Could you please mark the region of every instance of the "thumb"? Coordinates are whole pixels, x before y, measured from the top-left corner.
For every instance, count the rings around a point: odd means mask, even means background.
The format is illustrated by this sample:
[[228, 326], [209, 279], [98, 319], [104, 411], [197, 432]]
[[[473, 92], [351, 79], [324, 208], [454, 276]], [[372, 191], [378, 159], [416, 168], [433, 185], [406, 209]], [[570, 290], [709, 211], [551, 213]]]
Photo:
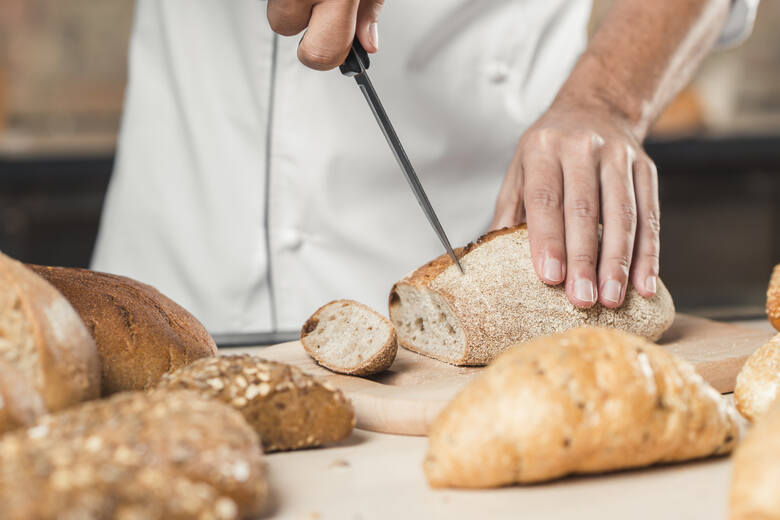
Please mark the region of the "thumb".
[[368, 53], [374, 53], [378, 51], [378, 20], [379, 14], [384, 4], [384, 0], [361, 0], [358, 11], [356, 29], [356, 34], [361, 44]]

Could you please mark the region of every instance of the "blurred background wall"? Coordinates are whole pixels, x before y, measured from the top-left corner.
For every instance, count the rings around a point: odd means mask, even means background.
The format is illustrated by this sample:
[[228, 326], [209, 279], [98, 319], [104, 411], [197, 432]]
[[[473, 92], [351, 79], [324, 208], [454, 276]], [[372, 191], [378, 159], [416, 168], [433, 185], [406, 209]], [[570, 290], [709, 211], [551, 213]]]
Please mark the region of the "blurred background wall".
[[[90, 259], [103, 198], [110, 175], [126, 77], [126, 50], [132, 19], [132, 0], [1, 0], [0, 5], [0, 250], [23, 260], [46, 264], [86, 266]], [[680, 309], [720, 318], [736, 318], [761, 314], [769, 270], [780, 258], [780, 100], [780, 1], [762, 0], [753, 36], [740, 48], [711, 54], [695, 79], [660, 119], [646, 145], [660, 170], [662, 204], [662, 274]], [[595, 28], [612, 1], [595, 0], [591, 28]]]

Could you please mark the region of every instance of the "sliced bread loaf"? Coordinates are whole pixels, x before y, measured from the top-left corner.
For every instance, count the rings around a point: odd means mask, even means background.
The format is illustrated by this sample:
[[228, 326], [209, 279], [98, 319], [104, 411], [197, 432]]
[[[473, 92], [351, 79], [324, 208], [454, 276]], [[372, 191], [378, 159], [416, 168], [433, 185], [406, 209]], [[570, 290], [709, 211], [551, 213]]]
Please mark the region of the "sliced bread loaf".
[[305, 350], [321, 365], [335, 372], [351, 375], [371, 375], [387, 369], [394, 361], [397, 351], [396, 333], [390, 321], [370, 308], [358, 302], [350, 300], [336, 300], [325, 305], [316, 311], [304, 324], [301, 331], [300, 340]]
[[620, 329], [654, 341], [673, 324], [674, 312], [672, 298], [663, 283], [659, 281], [656, 295], [646, 300], [631, 287], [627, 291], [624, 304], [615, 310], [597, 304], [589, 309], [579, 309], [569, 302], [562, 286], [549, 286], [540, 281], [533, 267], [525, 224], [489, 233], [476, 242], [456, 251], [465, 272], [461, 273], [449, 256], [443, 255], [415, 271], [394, 285], [389, 297], [389, 313], [401, 346], [428, 356], [457, 365], [480, 365], [488, 363], [509, 346], [515, 343], [585, 325], [601, 326]]

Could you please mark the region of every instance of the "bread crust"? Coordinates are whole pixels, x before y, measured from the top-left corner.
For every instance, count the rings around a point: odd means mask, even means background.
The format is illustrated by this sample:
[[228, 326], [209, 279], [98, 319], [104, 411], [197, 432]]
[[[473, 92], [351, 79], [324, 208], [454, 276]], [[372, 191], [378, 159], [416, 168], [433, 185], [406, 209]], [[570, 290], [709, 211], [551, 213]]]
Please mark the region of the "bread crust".
[[504, 353], [456, 396], [434, 422], [429, 439], [429, 450], [423, 466], [428, 480], [433, 487], [481, 488], [544, 481], [575, 473], [594, 473], [728, 453], [736, 444], [740, 431], [740, 418], [734, 409], [696, 373], [692, 366], [644, 339], [613, 329], [582, 327], [514, 346]]
[[[466, 340], [466, 351], [451, 358], [436, 358], [455, 365], [486, 365], [511, 344], [531, 339], [536, 336], [560, 332], [572, 327], [586, 325], [615, 327], [640, 335], [655, 342], [671, 325], [674, 318], [674, 306], [669, 292], [659, 279], [656, 296], [646, 300], [630, 286], [627, 290], [625, 302], [619, 309], [610, 309], [597, 304], [588, 309], [578, 309], [569, 302], [562, 286], [549, 286], [538, 280], [531, 262], [527, 241], [527, 226], [523, 224], [513, 227], [492, 231], [455, 252], [465, 269], [465, 276], [455, 272], [454, 261], [447, 255], [443, 255], [424, 265], [394, 285], [389, 295], [389, 315], [397, 331], [401, 330], [395, 318], [395, 308], [399, 300], [398, 289], [402, 284], [434, 293], [444, 300], [462, 327]], [[528, 274], [525, 287], [505, 285], [482, 287], [479, 282], [470, 282], [471, 255], [495, 240], [509, 235], [524, 242], [524, 250], [512, 268]], [[493, 292], [503, 295], [517, 295], [519, 291], [525, 291], [521, 301], [530, 306], [524, 310], [498, 297], [495, 305], [487, 304]], [[397, 341], [402, 347], [426, 355], [432, 355], [399, 332]], [[548, 303], [546, 307], [533, 307], [533, 297], [528, 291]], [[534, 322], [534, 327], [522, 327], [524, 320]], [[651, 318], [650, 314], [657, 314], [656, 320]]]
[[780, 264], [775, 266], [771, 275], [767, 291], [766, 311], [769, 320], [775, 329], [780, 331]]
[[734, 395], [737, 408], [744, 417], [751, 421], [755, 421], [765, 414], [771, 404], [777, 397], [780, 390], [780, 334], [777, 334], [767, 343], [754, 352], [747, 360], [737, 376]]
[[96, 342], [100, 358], [101, 376], [101, 392], [104, 396], [123, 391], [148, 389], [157, 383], [162, 375], [204, 357], [216, 356], [216, 344], [201, 323], [187, 311], [152, 287], [126, 277], [82, 269], [29, 265], [30, 269], [46, 279], [59, 290], [77, 311]]
[[217, 399], [232, 406], [239, 411], [259, 435], [266, 451], [279, 451], [312, 447], [335, 442], [346, 438], [355, 426], [355, 415], [351, 404], [341, 391], [302, 372], [298, 368], [281, 363], [269, 361], [250, 355], [229, 355], [202, 359], [163, 377], [158, 387], [162, 391], [193, 390], [208, 398]]
[[[332, 301], [320, 307], [313, 314], [302, 326], [300, 337], [301, 344], [309, 355], [320, 365], [334, 372], [347, 375], [366, 376], [379, 373], [389, 368], [395, 359], [397, 352], [397, 334], [390, 320], [378, 313], [368, 306], [356, 301], [347, 299]], [[376, 354], [364, 361], [361, 365], [351, 369], [343, 366], [339, 366], [328, 363], [317, 355], [316, 349], [307, 341], [307, 336], [316, 329], [321, 313], [330, 306], [337, 304], [345, 304], [357, 306], [381, 319], [389, 328], [391, 332], [388, 339]]]
[[32, 425], [36, 419], [46, 413], [46, 409], [40, 395], [30, 383], [15, 369], [7, 363], [0, 361], [0, 435], [18, 428]]

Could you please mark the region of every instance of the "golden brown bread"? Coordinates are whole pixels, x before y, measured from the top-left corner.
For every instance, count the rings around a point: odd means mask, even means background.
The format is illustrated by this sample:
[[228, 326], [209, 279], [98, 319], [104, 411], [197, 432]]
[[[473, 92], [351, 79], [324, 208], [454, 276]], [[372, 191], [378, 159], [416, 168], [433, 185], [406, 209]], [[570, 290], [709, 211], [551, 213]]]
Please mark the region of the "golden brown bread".
[[776, 400], [764, 417], [759, 420], [745, 439], [737, 448], [733, 457], [733, 467], [730, 500], [730, 520], [780, 520], [780, 400]]
[[3, 519], [106, 518], [183, 519], [196, 518], [251, 518], [262, 512], [269, 495], [260, 446], [256, 435], [239, 414], [229, 407], [191, 392], [121, 393], [110, 399], [92, 402], [42, 419], [32, 428], [6, 435], [0, 442], [0, 502], [3, 506]]
[[67, 301], [54, 287], [16, 261], [0, 253], [0, 359], [4, 364], [2, 371], [6, 376], [0, 386], [0, 394], [9, 401], [0, 406], [0, 433], [25, 424], [32, 418], [46, 411], [56, 411], [99, 396], [99, 371], [97, 350], [93, 341], [77, 314]]
[[478, 488], [545, 481], [573, 473], [593, 473], [728, 453], [736, 444], [740, 429], [739, 417], [735, 410], [686, 363], [646, 340], [617, 330], [596, 328], [577, 328], [564, 333], [541, 338], [513, 347], [499, 357], [449, 403], [433, 424], [424, 469], [431, 486]]
[[734, 394], [736, 405], [741, 414], [751, 421], [755, 421], [766, 412], [771, 404], [777, 397], [780, 390], [780, 334], [777, 334], [766, 344], [755, 351], [748, 359], [737, 376]]
[[162, 375], [199, 359], [216, 355], [216, 345], [204, 327], [187, 311], [152, 287], [125, 277], [81, 269], [29, 265], [28, 267], [46, 279], [64, 295], [77, 311], [95, 339], [100, 356], [102, 396], [122, 391], [147, 389], [157, 383]]
[[286, 364], [268, 361], [249, 355], [231, 355], [199, 360], [170, 374], [165, 375], [158, 386], [159, 390], [194, 390], [207, 397], [216, 399], [229, 404], [242, 413], [247, 422], [257, 431], [266, 451], [290, 450], [317, 446], [342, 440], [350, 434], [355, 424], [355, 416], [351, 404], [340, 391], [302, 372], [297, 368]]
[[767, 291], [766, 312], [770, 321], [776, 330], [780, 331], [780, 264], [775, 266], [771, 275]]

